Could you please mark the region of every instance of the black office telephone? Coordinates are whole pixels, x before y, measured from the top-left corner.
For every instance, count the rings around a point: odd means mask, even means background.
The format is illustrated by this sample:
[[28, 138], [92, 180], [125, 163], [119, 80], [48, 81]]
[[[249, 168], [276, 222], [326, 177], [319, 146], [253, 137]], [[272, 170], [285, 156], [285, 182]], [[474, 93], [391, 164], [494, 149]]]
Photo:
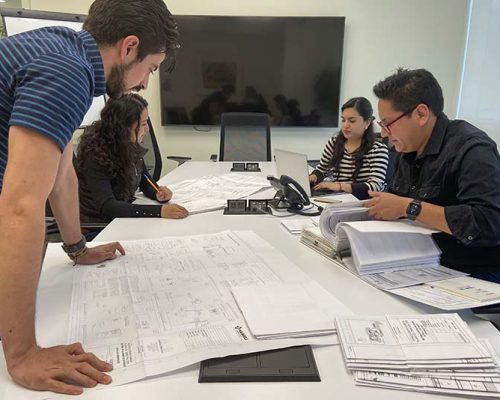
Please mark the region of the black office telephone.
[[282, 175], [279, 179], [270, 175], [267, 178], [271, 184], [277, 191], [272, 201], [268, 202], [270, 206], [276, 209], [286, 209], [287, 211], [310, 216], [320, 215], [323, 207], [318, 207], [318, 211], [314, 212], [304, 212], [302, 211], [305, 206], [311, 205], [309, 197], [301, 185], [292, 178], [286, 175]]

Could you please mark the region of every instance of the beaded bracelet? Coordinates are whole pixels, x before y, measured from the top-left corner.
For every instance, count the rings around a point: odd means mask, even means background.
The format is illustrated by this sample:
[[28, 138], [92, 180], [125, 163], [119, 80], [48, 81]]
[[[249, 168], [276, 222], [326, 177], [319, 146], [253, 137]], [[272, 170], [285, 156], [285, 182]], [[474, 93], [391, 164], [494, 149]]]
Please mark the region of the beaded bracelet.
[[85, 247], [81, 249], [78, 253], [74, 253], [68, 254], [69, 258], [74, 261], [73, 267], [74, 266], [76, 266], [78, 261], [78, 257], [80, 257], [84, 255], [87, 252], [88, 248], [86, 245]]
[[78, 257], [82, 256], [87, 250], [86, 242], [86, 238], [83, 234], [81, 238], [77, 243], [70, 245], [68, 245], [64, 243], [62, 246], [63, 249], [68, 255], [71, 260], [75, 261], [74, 265], [76, 265], [76, 261]]

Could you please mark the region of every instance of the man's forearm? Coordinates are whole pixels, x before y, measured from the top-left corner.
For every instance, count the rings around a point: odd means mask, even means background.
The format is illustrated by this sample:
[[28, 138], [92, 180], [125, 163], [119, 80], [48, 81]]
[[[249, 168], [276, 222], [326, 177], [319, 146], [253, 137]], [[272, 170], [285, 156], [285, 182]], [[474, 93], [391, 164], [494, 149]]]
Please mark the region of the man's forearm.
[[[365, 207], [369, 207], [368, 214], [380, 220], [395, 220], [407, 217], [407, 210], [409, 205], [414, 199], [390, 193], [369, 191], [368, 193], [372, 198], [364, 202]], [[446, 233], [451, 234], [449, 226], [445, 216], [444, 207], [436, 205], [426, 202], [422, 202], [420, 212], [416, 219], [420, 222], [425, 224], [432, 228]]]
[[422, 210], [416, 220], [425, 224], [433, 228], [446, 233], [451, 234], [451, 231], [446, 220], [444, 211], [444, 207], [425, 202], [422, 202]]
[[81, 238], [78, 189], [78, 180], [71, 161], [67, 159], [68, 156], [64, 153], [54, 187], [49, 197], [50, 204], [53, 214], [56, 219], [63, 241], [68, 244], [73, 244], [78, 242]]
[[0, 277], [0, 334], [7, 362], [14, 360], [36, 344], [34, 320], [35, 321], [36, 292], [40, 271], [44, 241], [44, 209], [39, 205], [18, 203], [14, 205], [6, 201], [0, 201], [0, 232], [4, 233], [0, 241]]

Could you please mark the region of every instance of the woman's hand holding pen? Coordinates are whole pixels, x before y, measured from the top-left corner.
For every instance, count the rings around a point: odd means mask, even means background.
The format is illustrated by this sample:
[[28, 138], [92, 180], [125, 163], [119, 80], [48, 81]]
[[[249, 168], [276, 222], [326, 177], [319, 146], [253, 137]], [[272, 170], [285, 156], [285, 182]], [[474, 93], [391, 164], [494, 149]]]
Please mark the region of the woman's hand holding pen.
[[172, 191], [166, 187], [164, 186], [159, 186], [156, 195], [157, 200], [161, 202], [168, 201], [172, 198]]
[[143, 173], [143, 176], [151, 187], [156, 191], [156, 199], [161, 202], [165, 202], [170, 200], [172, 197], [172, 191], [165, 186], [158, 186], [147, 173]]
[[[185, 208], [177, 204], [166, 204], [161, 207], [161, 218], [181, 219], [187, 217], [189, 213]], [[155, 189], [156, 193], [156, 197], [158, 201], [162, 202], [169, 201], [172, 197], [172, 191], [164, 186], [158, 186], [148, 175], [144, 174], [144, 176], [148, 183]]]

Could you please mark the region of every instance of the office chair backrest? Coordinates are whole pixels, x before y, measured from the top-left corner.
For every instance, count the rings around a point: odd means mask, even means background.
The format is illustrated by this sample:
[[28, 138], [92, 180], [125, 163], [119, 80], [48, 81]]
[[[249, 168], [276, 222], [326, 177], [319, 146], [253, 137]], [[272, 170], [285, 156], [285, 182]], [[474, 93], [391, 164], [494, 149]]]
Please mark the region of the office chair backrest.
[[271, 161], [271, 145], [270, 118], [268, 114], [262, 113], [223, 113], [221, 117], [220, 147], [219, 156], [219, 161]]
[[149, 118], [148, 119], [149, 134], [145, 135], [142, 146], [149, 150], [144, 157], [144, 161], [149, 172], [152, 177], [156, 180], [160, 179], [162, 168], [162, 160], [160, 150], [157, 142], [152, 124]]

